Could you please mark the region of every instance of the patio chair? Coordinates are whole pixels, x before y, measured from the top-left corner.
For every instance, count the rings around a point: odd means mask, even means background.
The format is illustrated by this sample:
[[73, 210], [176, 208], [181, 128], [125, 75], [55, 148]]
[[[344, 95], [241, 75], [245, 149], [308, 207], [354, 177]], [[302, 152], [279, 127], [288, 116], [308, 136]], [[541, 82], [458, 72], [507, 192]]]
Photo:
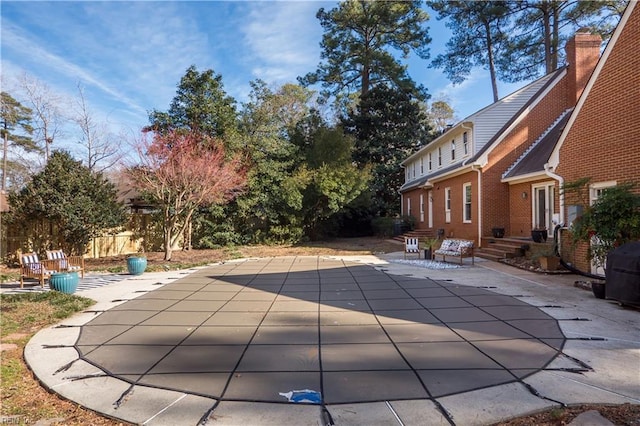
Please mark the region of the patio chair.
[[406, 260], [407, 254], [408, 253], [412, 254], [414, 253], [418, 255], [418, 258], [420, 258], [419, 242], [419, 238], [409, 237], [405, 237], [404, 252], [404, 257]]
[[57, 273], [56, 262], [51, 260], [39, 260], [37, 253], [33, 252], [19, 255], [20, 263], [20, 287], [23, 288], [25, 279], [33, 279], [38, 281], [43, 289], [45, 280], [50, 278], [52, 273]]
[[81, 256], [68, 256], [61, 250], [50, 250], [46, 251], [47, 259], [51, 260], [56, 262], [56, 269], [67, 272], [79, 272], [82, 278], [84, 278], [84, 258]]

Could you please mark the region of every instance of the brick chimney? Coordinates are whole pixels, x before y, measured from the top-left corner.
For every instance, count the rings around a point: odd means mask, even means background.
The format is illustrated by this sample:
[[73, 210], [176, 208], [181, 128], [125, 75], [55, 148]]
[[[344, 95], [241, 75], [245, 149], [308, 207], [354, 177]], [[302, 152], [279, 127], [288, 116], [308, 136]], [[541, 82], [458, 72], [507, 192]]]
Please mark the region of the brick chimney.
[[[602, 40], [600, 36], [595, 34], [590, 34], [588, 29], [579, 29], [573, 37], [567, 41], [565, 49], [568, 67], [569, 85], [569, 102], [575, 104], [582, 93], [592, 73], [596, 66], [600, 56], [600, 47]], [[575, 98], [572, 97], [575, 93]]]

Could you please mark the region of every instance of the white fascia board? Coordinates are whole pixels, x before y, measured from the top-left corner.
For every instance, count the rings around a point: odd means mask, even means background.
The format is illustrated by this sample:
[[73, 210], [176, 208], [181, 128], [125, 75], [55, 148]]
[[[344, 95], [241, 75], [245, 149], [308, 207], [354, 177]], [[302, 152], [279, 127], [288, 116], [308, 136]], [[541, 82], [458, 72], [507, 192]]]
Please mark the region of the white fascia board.
[[506, 178], [501, 179], [501, 183], [507, 183], [510, 185], [521, 183], [542, 178], [548, 178], [547, 174], [543, 172], [533, 172], [527, 174]]
[[471, 165], [464, 165], [460, 162], [460, 167], [454, 169], [446, 173], [436, 176], [428, 181], [432, 185], [437, 182], [461, 175], [469, 172], [473, 169]]

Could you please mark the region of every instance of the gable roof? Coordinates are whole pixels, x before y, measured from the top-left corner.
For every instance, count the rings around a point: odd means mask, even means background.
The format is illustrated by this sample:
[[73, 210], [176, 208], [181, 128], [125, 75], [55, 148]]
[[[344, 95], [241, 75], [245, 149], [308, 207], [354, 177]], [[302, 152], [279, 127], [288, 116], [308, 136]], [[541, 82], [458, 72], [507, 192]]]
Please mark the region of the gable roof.
[[548, 164], [549, 157], [555, 146], [570, 116], [572, 109], [568, 109], [561, 114], [555, 121], [519, 158], [503, 173], [502, 178], [504, 182], [531, 175], [545, 172], [545, 164]]
[[[567, 123], [562, 132], [556, 144], [549, 157], [549, 168], [554, 171], [559, 164], [560, 160], [559, 154], [562, 146], [570, 130], [581, 111], [589, 95], [600, 75], [611, 53], [619, 39], [636, 6], [637, 1], [629, 1], [621, 19], [606, 47], [587, 84], [579, 99], [575, 108], [569, 118]], [[631, 28], [631, 31], [637, 31], [637, 29]]]
[[448, 130], [404, 160], [400, 165], [405, 165], [440, 143], [449, 141], [454, 134], [464, 125], [473, 124], [473, 147], [475, 154], [486, 150], [495, 140], [519, 115], [544, 94], [549, 87], [558, 81], [557, 77], [567, 71], [565, 66], [532, 82], [491, 104], [477, 111], [458, 122]]
[[486, 155], [508, 134], [509, 130], [519, 122], [561, 79], [566, 73], [566, 66], [540, 78], [494, 103], [472, 114], [458, 123], [449, 130], [403, 161], [401, 165], [405, 165], [418, 157], [435, 145], [443, 141], [449, 141], [453, 134], [466, 124], [473, 124], [473, 136], [475, 153], [469, 158], [408, 182], [400, 187], [399, 192], [402, 192], [424, 186], [429, 185], [429, 181], [448, 175], [486, 161]]

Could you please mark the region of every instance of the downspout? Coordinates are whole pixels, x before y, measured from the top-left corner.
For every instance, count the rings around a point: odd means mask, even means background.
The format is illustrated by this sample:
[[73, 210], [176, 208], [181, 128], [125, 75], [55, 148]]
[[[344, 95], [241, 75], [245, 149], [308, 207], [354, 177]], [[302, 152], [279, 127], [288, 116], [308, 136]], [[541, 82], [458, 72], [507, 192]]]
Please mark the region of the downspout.
[[482, 177], [481, 169], [475, 164], [470, 168], [477, 173], [477, 181], [478, 193], [477, 197], [478, 201], [478, 248], [481, 248], [482, 236], [482, 196], [481, 175]]
[[[549, 163], [545, 163], [544, 168], [545, 174], [549, 177], [559, 182], [559, 188], [562, 189], [564, 183], [564, 179], [563, 177], [552, 172]], [[559, 199], [560, 205], [559, 210], [560, 216], [559, 220], [559, 224], [564, 224], [564, 218], [565, 210], [564, 212], [565, 202], [564, 192], [560, 189], [559, 195]]]
[[562, 262], [561, 249], [562, 245], [560, 240], [561, 236], [561, 230], [565, 225], [564, 217], [565, 213], [565, 200], [564, 193], [562, 190], [564, 183], [564, 178], [561, 176], [552, 172], [549, 163], [544, 163], [544, 170], [546, 175], [554, 180], [558, 181], [560, 190], [559, 193], [559, 223], [555, 224], [554, 229], [554, 237], [555, 251], [560, 257]]

